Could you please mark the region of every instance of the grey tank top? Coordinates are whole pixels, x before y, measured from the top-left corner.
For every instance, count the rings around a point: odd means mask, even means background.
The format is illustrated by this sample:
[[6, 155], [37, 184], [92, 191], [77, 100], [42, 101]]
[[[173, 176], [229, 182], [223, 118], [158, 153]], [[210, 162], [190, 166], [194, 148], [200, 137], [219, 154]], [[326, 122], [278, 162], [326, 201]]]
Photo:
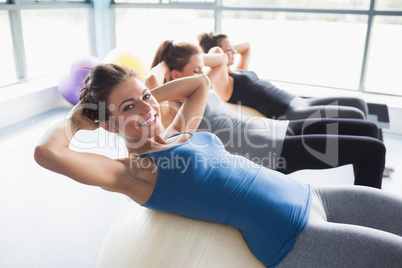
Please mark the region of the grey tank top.
[[289, 122], [288, 120], [275, 120], [267, 118], [251, 117], [232, 110], [222, 105], [221, 100], [214, 90], [210, 90], [207, 103], [202, 122], [198, 128], [197, 132], [211, 132], [218, 136], [224, 145], [227, 151], [233, 154], [241, 155], [256, 163], [271, 169], [275, 170], [278, 166], [282, 164], [280, 157], [284, 140]]

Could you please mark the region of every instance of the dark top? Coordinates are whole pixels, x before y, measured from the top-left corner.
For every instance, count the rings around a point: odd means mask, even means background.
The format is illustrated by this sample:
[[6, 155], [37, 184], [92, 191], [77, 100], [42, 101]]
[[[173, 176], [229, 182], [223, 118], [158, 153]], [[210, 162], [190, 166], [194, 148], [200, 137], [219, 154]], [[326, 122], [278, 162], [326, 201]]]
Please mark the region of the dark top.
[[255, 73], [251, 71], [243, 71], [240, 73], [229, 73], [234, 82], [232, 95], [228, 101], [229, 103], [240, 104], [253, 108], [269, 118], [278, 119], [282, 116], [284, 116], [288, 108], [290, 101], [296, 96], [276, 87], [266, 80], [259, 79]]

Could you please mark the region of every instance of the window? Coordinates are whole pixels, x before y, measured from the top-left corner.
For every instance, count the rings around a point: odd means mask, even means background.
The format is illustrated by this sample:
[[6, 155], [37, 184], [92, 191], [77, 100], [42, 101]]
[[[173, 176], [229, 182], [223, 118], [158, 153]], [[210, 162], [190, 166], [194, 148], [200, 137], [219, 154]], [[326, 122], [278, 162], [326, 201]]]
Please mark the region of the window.
[[117, 47], [131, 51], [141, 58], [146, 65], [150, 66], [158, 46], [165, 40], [183, 41], [197, 43], [197, 33], [204, 31], [213, 31], [214, 23], [213, 11], [203, 10], [149, 9], [116, 8], [116, 39]]
[[306, 84], [353, 89], [358, 89], [362, 63], [367, 23], [365, 16], [328, 14], [252, 12], [228, 12], [223, 12], [222, 29], [229, 37], [232, 43], [248, 41], [252, 44], [252, 58], [250, 64], [250, 69], [256, 72], [261, 78]]
[[159, 3], [159, 0], [115, 0], [115, 3], [147, 3], [145, 4]]
[[[398, 0], [205, 0], [110, 0], [110, 8], [107, 0], [19, 0], [18, 5], [14, 1], [0, 0], [0, 25], [1, 51], [0, 71], [6, 75], [0, 76], [0, 87], [15, 82], [19, 77], [32, 78], [57, 72], [61, 67], [69, 64], [72, 58], [90, 54], [95, 51], [102, 56], [113, 46], [130, 51], [143, 60], [145, 67], [149, 67], [158, 46], [163, 40], [185, 41], [197, 43], [197, 35], [202, 32], [216, 31], [228, 34], [232, 43], [248, 41], [252, 44], [252, 57], [249, 68], [256, 72], [261, 78], [279, 81], [355, 90], [363, 90], [381, 93], [402, 95], [402, 84], [397, 80], [402, 70], [402, 21], [402, 1]], [[114, 13], [114, 21], [107, 19], [102, 18]], [[92, 41], [94, 35], [101, 33], [96, 43]], [[98, 4], [94, 10], [92, 3]], [[94, 34], [90, 29], [97, 29]], [[13, 36], [17, 43], [13, 44]]]
[[401, 11], [402, 9], [402, 1], [398, 0], [376, 0], [376, 10], [393, 10], [397, 11], [397, 10]]
[[0, 62], [0, 87], [9, 84], [16, 82], [17, 80], [16, 68], [14, 58], [14, 54], [12, 40], [10, 24], [9, 17], [7, 11], [0, 10], [0, 38], [1, 42], [0, 57], [1, 61]]
[[140, 3], [151, 4], [156, 4], [160, 2], [164, 4], [175, 3], [213, 3], [216, 1], [214, 0], [115, 0], [115, 3], [137, 3], [142, 4]]
[[369, 49], [367, 69], [366, 71], [365, 90], [385, 93], [402, 95], [402, 84], [400, 79], [402, 72], [402, 17], [386, 16], [376, 16], [373, 22], [373, 26]]
[[246, 1], [242, 0], [222, 0], [224, 6], [233, 6], [256, 7], [279, 8], [300, 8], [307, 9], [311, 8], [320, 9], [368, 9], [370, 5], [370, 0], [359, 0], [361, 1], [347, 0], [342, 1], [336, 0], [250, 0]]
[[90, 37], [89, 16], [89, 9], [73, 8], [75, 9], [62, 8], [64, 9], [37, 9], [21, 10], [21, 16], [24, 41], [28, 75], [28, 78], [33, 78], [57, 72], [69, 64], [75, 57], [90, 55], [91, 41]]
[[87, 2], [87, 0], [21, 0], [19, 1], [28, 2], [43, 3], [47, 3], [51, 2], [49, 3], [62, 2]]

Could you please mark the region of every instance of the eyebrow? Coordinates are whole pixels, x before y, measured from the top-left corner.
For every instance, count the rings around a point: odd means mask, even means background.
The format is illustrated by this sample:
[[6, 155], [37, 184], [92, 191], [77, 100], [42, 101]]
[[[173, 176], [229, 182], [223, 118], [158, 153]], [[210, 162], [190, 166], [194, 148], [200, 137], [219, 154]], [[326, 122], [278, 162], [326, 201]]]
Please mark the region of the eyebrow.
[[[130, 98], [125, 100], [119, 105], [118, 110], [120, 110], [121, 106], [125, 103], [131, 101], [135, 102], [133, 101], [135, 101], [134, 98]], [[144, 95], [146, 91], [150, 91], [148, 90], [150, 89], [146, 88], [142, 91], [142, 95]]]

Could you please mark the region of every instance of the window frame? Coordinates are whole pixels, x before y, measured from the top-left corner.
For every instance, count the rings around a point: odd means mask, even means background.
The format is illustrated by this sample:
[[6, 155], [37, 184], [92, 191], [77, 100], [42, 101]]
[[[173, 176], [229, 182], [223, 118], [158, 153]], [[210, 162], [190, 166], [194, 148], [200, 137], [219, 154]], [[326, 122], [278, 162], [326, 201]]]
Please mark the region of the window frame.
[[[91, 33], [93, 33], [94, 25], [93, 14], [92, 10], [93, 5], [92, 0], [86, 0], [78, 2], [74, 1], [40, 2], [17, 0], [7, 0], [7, 3], [0, 3], [0, 10], [7, 10], [9, 14], [12, 42], [14, 49], [14, 57], [15, 61], [17, 78], [19, 81], [23, 81], [27, 79], [27, 67], [23, 34], [22, 28], [21, 13], [22, 10], [31, 9], [52, 9], [75, 8], [90, 8], [90, 15], [91, 13], [90, 23]], [[91, 51], [95, 51], [94, 33], [91, 37]]]
[[[28, 9], [83, 8], [90, 8], [91, 48], [92, 54], [100, 58], [104, 57], [108, 51], [115, 47], [116, 42], [114, 12], [114, 8], [135, 8], [139, 9], [143, 8], [174, 9], [202, 9], [214, 11], [214, 29], [217, 33], [221, 31], [222, 11], [272, 12], [327, 14], [362, 15], [367, 16], [367, 28], [359, 81], [358, 91], [368, 92], [364, 87], [368, 58], [370, 40], [373, 24], [373, 19], [377, 16], [398, 16], [402, 17], [402, 10], [376, 10], [375, 7], [376, 0], [370, 0], [370, 6], [366, 9], [332, 9], [290, 8], [250, 7], [240, 7], [224, 5], [222, 0], [216, 0], [213, 2], [206, 2], [202, 1], [196, 2], [176, 2], [173, 0], [161, 0], [157, 3], [117, 3], [113, 0], [60, 1], [54, 2], [44, 1], [40, 2], [19, 0], [8, 0], [4, 3], [0, 3], [0, 10], [7, 10], [9, 14], [12, 38], [12, 42], [14, 47], [14, 55], [16, 66], [17, 79], [23, 82], [27, 77], [27, 72], [24, 42], [22, 33], [21, 14], [21, 10]], [[373, 92], [386, 95], [394, 95], [389, 93]]]
[[[368, 9], [325, 9], [319, 8], [315, 9], [307, 8], [282, 8], [260, 7], [243, 7], [227, 6], [223, 5], [222, 0], [217, 0], [214, 2], [174, 2], [163, 3], [164, 0], [159, 0], [159, 3], [117, 3], [113, 0], [112, 0], [111, 9], [124, 7], [129, 8], [156, 8], [160, 9], [164, 8], [169, 9], [195, 9], [193, 8], [208, 9], [214, 11], [215, 16], [215, 32], [221, 32], [221, 20], [223, 11], [238, 11], [261, 12], [274, 12], [297, 13], [329, 14], [356, 15], [362, 15], [367, 16], [367, 25], [365, 41], [358, 88], [356, 90], [363, 92], [367, 92], [364, 85], [367, 66], [370, 41], [373, 23], [373, 18], [376, 16], [402, 16], [402, 10], [398, 11], [376, 10], [375, 7], [376, 0], [371, 0]], [[396, 95], [392, 94], [379, 92], [369, 92], [372, 93], [379, 93], [385, 95]]]

